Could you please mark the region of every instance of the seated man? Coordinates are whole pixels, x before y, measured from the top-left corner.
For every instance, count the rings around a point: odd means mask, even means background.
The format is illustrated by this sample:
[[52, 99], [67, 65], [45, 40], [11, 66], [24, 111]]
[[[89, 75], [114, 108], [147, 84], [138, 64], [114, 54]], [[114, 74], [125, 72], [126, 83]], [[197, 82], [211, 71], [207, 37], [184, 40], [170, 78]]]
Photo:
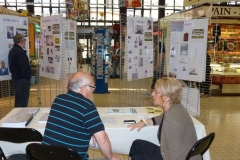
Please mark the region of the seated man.
[[83, 72], [76, 72], [70, 79], [68, 85], [68, 93], [57, 96], [52, 104], [44, 135], [42, 143], [48, 145], [60, 145], [68, 147], [78, 152], [82, 159], [83, 160], [88, 160], [88, 156], [87, 153], [91, 136], [94, 136], [101, 150], [106, 157], [110, 160], [117, 160], [120, 158], [112, 152], [111, 145], [107, 134], [106, 134], [104, 126], [101, 120], [94, 104], [90, 99], [91, 96], [95, 88], [93, 79], [90, 74]]

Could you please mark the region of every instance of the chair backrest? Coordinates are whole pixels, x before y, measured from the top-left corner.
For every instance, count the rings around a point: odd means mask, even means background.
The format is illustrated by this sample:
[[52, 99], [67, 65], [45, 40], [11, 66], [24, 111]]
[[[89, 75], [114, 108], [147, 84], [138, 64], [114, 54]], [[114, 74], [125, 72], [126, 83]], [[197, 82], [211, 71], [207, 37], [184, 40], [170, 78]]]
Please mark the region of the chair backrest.
[[215, 135], [215, 133], [210, 133], [210, 134], [199, 140], [195, 143], [189, 152], [186, 158], [186, 160], [189, 160], [191, 156], [192, 158], [193, 156], [201, 154], [201, 156], [207, 151], [211, 144], [214, 139]]
[[37, 143], [30, 143], [32, 144], [28, 144], [27, 148], [26, 146], [26, 151], [28, 159], [29, 160], [81, 160], [81, 158], [79, 154], [75, 151], [71, 149], [61, 146], [50, 145], [46, 145]]
[[1, 129], [0, 127], [0, 141], [3, 141], [15, 143], [35, 142], [41, 142], [43, 138], [42, 134], [38, 131], [34, 129], [30, 128], [6, 128], [2, 127]]

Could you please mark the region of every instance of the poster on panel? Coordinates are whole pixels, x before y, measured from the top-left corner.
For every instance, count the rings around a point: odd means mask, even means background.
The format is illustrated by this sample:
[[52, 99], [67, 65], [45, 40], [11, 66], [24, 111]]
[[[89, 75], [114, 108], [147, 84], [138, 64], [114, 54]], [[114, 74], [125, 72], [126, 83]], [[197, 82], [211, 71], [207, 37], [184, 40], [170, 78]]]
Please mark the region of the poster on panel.
[[151, 77], [153, 76], [153, 21], [151, 18], [129, 17], [127, 19], [128, 24], [129, 23], [127, 26], [127, 33], [126, 37], [127, 45], [127, 64], [128, 68], [127, 77], [128, 81]]
[[27, 50], [27, 54], [29, 57], [29, 48], [28, 29], [28, 20], [26, 17], [22, 17], [6, 15], [0, 15], [0, 60], [1, 64], [0, 73], [0, 81], [5, 80], [10, 80], [11, 78], [11, 74], [9, 69], [8, 56], [9, 52], [13, 46], [14, 45], [13, 38], [16, 34], [22, 34], [26, 39], [26, 44], [25, 49]]
[[178, 79], [201, 82], [205, 79], [205, 75], [206, 61], [205, 63], [207, 48], [207, 39], [208, 23], [208, 19], [191, 19], [193, 20], [177, 21], [173, 21], [171, 25], [170, 49], [169, 68], [169, 74], [168, 72], [169, 77], [174, 77]]
[[43, 57], [43, 59], [41, 67], [41, 72], [40, 72], [42, 77], [50, 78], [52, 79], [59, 80], [60, 76], [61, 66], [61, 21], [61, 15], [57, 15], [55, 16], [41, 17], [41, 28], [42, 32], [41, 43], [41, 49]]
[[63, 34], [62, 43], [62, 52], [61, 50], [62, 56], [62, 67], [64, 75], [77, 72], [77, 49], [76, 30], [77, 26], [76, 25], [76, 21], [71, 20], [67, 19], [62, 19], [62, 30]]

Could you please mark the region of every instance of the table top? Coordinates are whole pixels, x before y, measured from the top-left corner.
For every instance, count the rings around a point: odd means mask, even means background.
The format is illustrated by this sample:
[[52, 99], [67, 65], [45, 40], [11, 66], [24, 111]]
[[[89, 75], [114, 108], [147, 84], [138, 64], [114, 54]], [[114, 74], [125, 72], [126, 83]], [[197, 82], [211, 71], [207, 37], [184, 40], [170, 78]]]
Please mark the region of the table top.
[[[135, 139], [141, 139], [149, 141], [158, 145], [157, 132], [159, 126], [147, 126], [143, 128], [138, 132], [135, 130], [131, 131], [126, 127], [130, 124], [124, 124], [124, 120], [134, 120], [137, 122], [142, 118], [149, 118], [160, 114], [162, 113], [157, 114], [153, 113], [147, 113], [150, 111], [144, 107], [131, 107], [137, 111], [134, 113], [107, 113], [105, 109], [129, 109], [130, 107], [110, 107], [108, 108], [97, 108], [97, 109], [104, 124], [105, 130], [108, 135], [112, 145], [113, 152], [124, 154], [128, 154], [130, 147], [132, 143]], [[39, 123], [38, 121], [43, 115], [45, 113], [49, 112], [51, 108], [41, 108], [38, 112], [34, 117], [27, 127], [37, 129], [40, 133], [44, 134], [46, 123]], [[14, 147], [7, 142], [1, 142], [0, 140], [0, 144], [5, 154], [7, 155], [19, 153], [25, 153], [25, 146], [28, 144], [23, 144], [22, 147], [18, 147]], [[198, 139], [203, 138], [206, 134], [205, 128], [203, 124], [193, 117], [192, 118], [195, 127]], [[17, 113], [21, 108], [15, 108], [9, 112], [5, 117], [0, 120], [0, 126], [10, 116]], [[208, 151], [204, 155], [204, 160], [210, 160], [210, 155]], [[92, 143], [90, 140], [90, 148], [95, 148]], [[155, 109], [154, 106], [151, 110]]]

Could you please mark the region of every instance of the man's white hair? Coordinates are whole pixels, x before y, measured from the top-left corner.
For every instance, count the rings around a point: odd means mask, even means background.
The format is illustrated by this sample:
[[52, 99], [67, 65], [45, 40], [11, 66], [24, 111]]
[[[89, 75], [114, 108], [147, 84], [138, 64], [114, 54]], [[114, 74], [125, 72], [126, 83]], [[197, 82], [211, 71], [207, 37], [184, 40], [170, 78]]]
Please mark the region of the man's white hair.
[[84, 86], [89, 85], [89, 80], [86, 76], [82, 76], [74, 80], [71, 80], [70, 78], [68, 85], [68, 90], [72, 90], [71, 91], [79, 93], [81, 91], [81, 87]]

